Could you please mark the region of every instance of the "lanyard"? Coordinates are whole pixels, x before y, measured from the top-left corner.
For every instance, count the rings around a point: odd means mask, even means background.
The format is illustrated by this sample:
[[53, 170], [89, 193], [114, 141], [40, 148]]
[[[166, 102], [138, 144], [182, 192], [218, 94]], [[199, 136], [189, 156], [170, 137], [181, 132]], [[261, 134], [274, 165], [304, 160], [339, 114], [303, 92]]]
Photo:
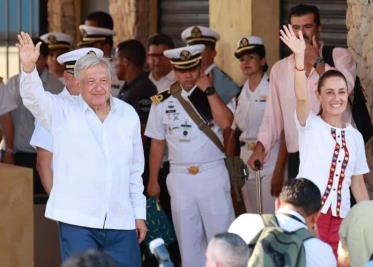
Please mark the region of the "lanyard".
[[306, 225], [305, 222], [304, 222], [299, 218], [296, 216], [292, 214], [286, 213], [281, 213], [283, 212], [279, 213], [280, 214], [284, 215], [293, 219], [305, 225]]

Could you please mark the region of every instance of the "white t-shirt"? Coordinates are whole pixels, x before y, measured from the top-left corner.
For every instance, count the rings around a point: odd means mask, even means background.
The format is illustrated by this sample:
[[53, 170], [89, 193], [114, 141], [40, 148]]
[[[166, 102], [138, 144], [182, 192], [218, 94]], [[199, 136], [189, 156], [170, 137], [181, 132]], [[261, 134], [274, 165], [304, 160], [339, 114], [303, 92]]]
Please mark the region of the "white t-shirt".
[[352, 176], [364, 174], [369, 172], [365, 152], [364, 142], [360, 133], [350, 125], [344, 128], [337, 128], [328, 124], [320, 117], [311, 112], [308, 117], [304, 127], [300, 126], [297, 117], [295, 118], [298, 130], [299, 141], [300, 163], [298, 177], [307, 178], [317, 185], [321, 193], [323, 205], [321, 211], [324, 215], [330, 207], [333, 216], [344, 218], [350, 208], [350, 195], [349, 188]]
[[[303, 242], [306, 255], [306, 267], [333, 267], [337, 266], [335, 258], [331, 247], [326, 243], [316, 238], [311, 238]], [[240, 216], [232, 223], [227, 232], [235, 233], [242, 237], [248, 245], [253, 240], [264, 227], [263, 221], [260, 215], [247, 213]], [[279, 209], [276, 213], [276, 217], [280, 227], [287, 231], [292, 232], [302, 228], [306, 228], [305, 224], [298, 221], [282, 213], [292, 214], [304, 222], [304, 218], [297, 212], [287, 209]]]

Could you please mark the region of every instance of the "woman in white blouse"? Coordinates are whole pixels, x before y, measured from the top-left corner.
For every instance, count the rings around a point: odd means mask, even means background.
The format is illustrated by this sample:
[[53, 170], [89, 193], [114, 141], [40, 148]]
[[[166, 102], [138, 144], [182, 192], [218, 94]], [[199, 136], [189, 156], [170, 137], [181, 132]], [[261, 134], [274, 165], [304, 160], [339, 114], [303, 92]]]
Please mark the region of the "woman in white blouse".
[[[347, 83], [343, 74], [335, 69], [326, 70], [319, 78], [316, 94], [320, 104], [320, 111], [317, 115], [310, 111], [309, 94], [315, 92], [307, 92], [306, 85], [306, 73], [304, 69], [305, 62], [304, 53], [308, 46], [319, 48], [314, 40], [305, 40], [301, 31], [294, 33], [290, 25], [282, 27], [280, 39], [294, 52], [295, 64], [294, 68], [295, 74], [296, 122], [298, 126], [300, 153], [300, 165], [298, 177], [303, 177], [311, 180], [319, 187], [322, 198], [322, 209], [317, 224], [320, 239], [330, 244], [336, 256], [339, 238], [338, 231], [342, 220], [350, 209], [350, 195], [349, 186], [357, 202], [370, 199], [362, 175], [369, 172], [365, 154], [364, 142], [360, 133], [348, 123], [344, 121], [342, 115], [348, 104], [348, 96]], [[313, 67], [312, 71], [316, 71]]]

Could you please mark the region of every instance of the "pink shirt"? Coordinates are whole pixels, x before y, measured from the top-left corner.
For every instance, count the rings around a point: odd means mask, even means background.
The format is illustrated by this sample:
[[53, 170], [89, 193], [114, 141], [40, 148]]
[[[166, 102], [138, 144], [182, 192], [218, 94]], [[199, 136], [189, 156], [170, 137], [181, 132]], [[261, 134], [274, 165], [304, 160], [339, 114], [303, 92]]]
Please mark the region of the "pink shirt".
[[[260, 126], [257, 139], [264, 145], [266, 153], [270, 151], [272, 147], [280, 137], [282, 131], [284, 129], [287, 148], [288, 152], [293, 153], [299, 150], [297, 129], [294, 119], [295, 108], [296, 100], [294, 90], [294, 56], [292, 55], [279, 61], [272, 67], [270, 75], [270, 90], [264, 114], [263, 120]], [[347, 49], [343, 48], [335, 48], [333, 51], [333, 57], [336, 68], [344, 74], [347, 80], [350, 92], [353, 87], [356, 75], [356, 64]], [[317, 114], [319, 112], [320, 106], [315, 94], [319, 77], [318, 73], [313, 68], [307, 79], [307, 85], [312, 111]], [[325, 64], [325, 70], [331, 69], [331, 65]]]

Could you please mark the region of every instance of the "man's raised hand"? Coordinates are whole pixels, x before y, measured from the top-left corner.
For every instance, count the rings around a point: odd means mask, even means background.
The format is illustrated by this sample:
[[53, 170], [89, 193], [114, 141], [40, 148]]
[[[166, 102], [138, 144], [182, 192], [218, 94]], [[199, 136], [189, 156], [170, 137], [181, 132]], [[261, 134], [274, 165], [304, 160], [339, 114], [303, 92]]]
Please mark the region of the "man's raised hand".
[[32, 72], [35, 67], [35, 64], [38, 59], [40, 52], [40, 48], [41, 42], [37, 43], [36, 46], [34, 44], [29, 34], [24, 32], [21, 32], [21, 33], [17, 35], [19, 43], [15, 45], [18, 47], [21, 64], [23, 68], [23, 71], [28, 73]]

